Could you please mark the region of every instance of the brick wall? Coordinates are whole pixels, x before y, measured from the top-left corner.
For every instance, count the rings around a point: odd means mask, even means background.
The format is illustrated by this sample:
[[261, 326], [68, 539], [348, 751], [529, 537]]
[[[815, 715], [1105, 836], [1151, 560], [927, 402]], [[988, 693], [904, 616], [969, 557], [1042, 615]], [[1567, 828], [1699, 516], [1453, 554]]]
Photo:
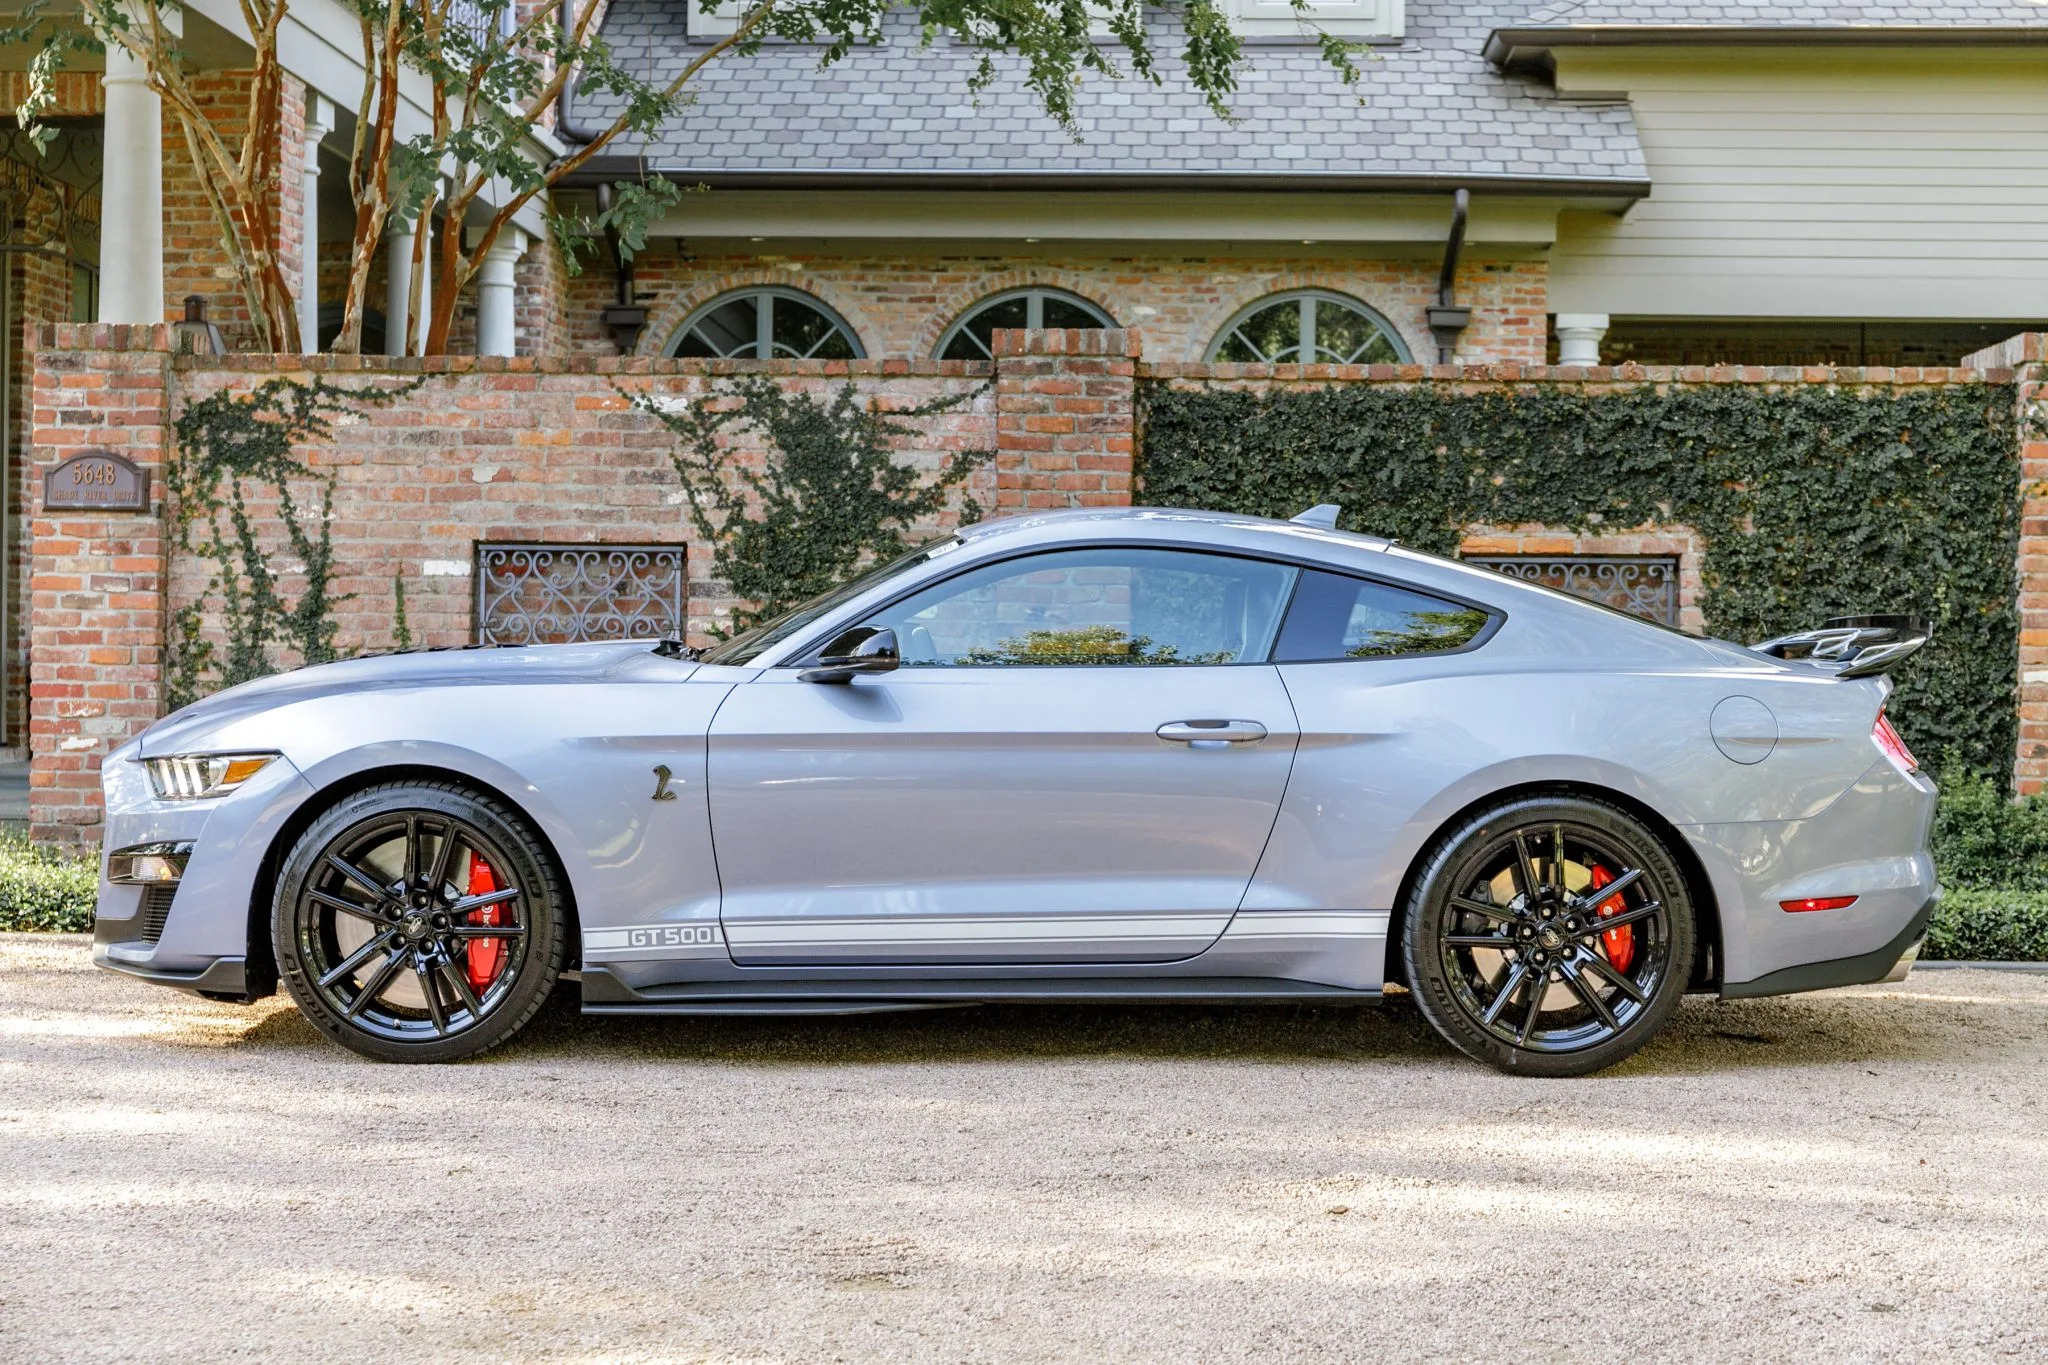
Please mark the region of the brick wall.
[[[383, 649], [393, 644], [393, 580], [404, 579], [413, 638], [422, 645], [466, 643], [472, 631], [474, 546], [478, 540], [683, 543], [689, 551], [688, 634], [701, 644], [735, 605], [690, 526], [669, 454], [673, 438], [620, 392], [685, 403], [730, 376], [760, 373], [821, 397], [851, 379], [879, 403], [900, 409], [952, 393], [970, 401], [927, 423], [902, 457], [929, 469], [957, 450], [995, 448], [997, 464], [971, 492], [1000, 511], [1129, 501], [1138, 380], [1259, 387], [1339, 382], [1623, 386], [1669, 383], [1937, 384], [2021, 379], [2029, 402], [2048, 408], [2048, 353], [2040, 336], [1976, 359], [1981, 368], [1932, 370], [1546, 368], [1518, 363], [1462, 367], [1213, 366], [1144, 362], [1135, 331], [998, 332], [994, 367], [961, 361], [751, 362], [600, 358], [308, 358], [281, 372], [278, 357], [170, 357], [165, 328], [61, 327], [43, 330], [35, 386], [35, 468], [91, 445], [116, 445], [150, 468], [163, 459], [166, 425], [186, 402], [223, 391], [246, 392], [279, 372], [369, 388], [426, 376], [416, 394], [343, 423], [304, 459], [337, 481], [334, 522], [341, 650]], [[97, 760], [159, 713], [165, 622], [204, 591], [209, 567], [187, 554], [169, 556], [159, 516], [38, 517], [33, 528], [32, 824], [39, 838], [89, 840], [97, 834]], [[2048, 782], [2048, 680], [2048, 612], [2048, 498], [2029, 497], [2022, 543], [2025, 693], [2020, 780], [2029, 790]], [[1589, 539], [1532, 527], [1473, 528], [1474, 549], [1679, 554], [1684, 611], [1696, 616], [1698, 545], [1682, 527], [1642, 528]], [[2048, 439], [2034, 439], [2025, 452], [2028, 479], [2048, 480]], [[288, 601], [301, 588], [288, 554], [272, 559]], [[730, 447], [735, 464], [762, 457], [744, 436]], [[262, 525], [271, 509], [259, 498], [249, 505]]]
[[[1272, 293], [1301, 288], [1324, 288], [1355, 297], [1387, 317], [1419, 359], [1437, 355], [1423, 316], [1436, 291], [1437, 260], [1414, 258], [1335, 260], [1319, 258], [1131, 255], [1009, 256], [988, 255], [780, 256], [696, 255], [673, 241], [656, 241], [635, 260], [635, 287], [651, 312], [638, 353], [661, 355], [683, 322], [702, 304], [732, 289], [769, 283], [812, 293], [849, 322], [870, 357], [927, 358], [951, 323], [974, 304], [996, 292], [1033, 285], [1057, 287], [1092, 301], [1122, 327], [1143, 331], [1149, 358], [1198, 362], [1225, 323], [1242, 308]], [[1542, 363], [1546, 345], [1547, 267], [1541, 258], [1495, 258], [1469, 252], [1458, 271], [1457, 298], [1475, 309], [1460, 348], [1460, 359]], [[598, 321], [603, 307], [613, 301], [616, 279], [607, 260], [593, 259], [566, 286], [568, 342], [579, 352], [613, 355], [617, 349]]]

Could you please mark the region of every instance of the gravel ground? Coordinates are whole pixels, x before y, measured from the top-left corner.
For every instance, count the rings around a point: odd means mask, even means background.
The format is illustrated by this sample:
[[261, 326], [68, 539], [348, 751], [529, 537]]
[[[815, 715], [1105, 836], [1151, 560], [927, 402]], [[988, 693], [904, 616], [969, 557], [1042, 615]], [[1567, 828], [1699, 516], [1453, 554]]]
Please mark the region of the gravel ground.
[[1689, 1001], [1668, 1036], [1616, 1072], [1575, 1083], [1505, 1078], [1450, 1055], [1403, 1000], [1379, 1010], [1260, 1008], [1005, 1009], [813, 1020], [583, 1020], [563, 1001], [507, 1051], [448, 1069], [376, 1066], [321, 1041], [288, 1006], [219, 1007], [92, 970], [83, 939], [14, 935], [0, 948], [0, 1359], [829, 1360], [1564, 1358], [1576, 1353], [1698, 1359], [2043, 1358], [2048, 1339], [2048, 977], [1966, 970], [1919, 974], [1905, 984], [1764, 1002]]

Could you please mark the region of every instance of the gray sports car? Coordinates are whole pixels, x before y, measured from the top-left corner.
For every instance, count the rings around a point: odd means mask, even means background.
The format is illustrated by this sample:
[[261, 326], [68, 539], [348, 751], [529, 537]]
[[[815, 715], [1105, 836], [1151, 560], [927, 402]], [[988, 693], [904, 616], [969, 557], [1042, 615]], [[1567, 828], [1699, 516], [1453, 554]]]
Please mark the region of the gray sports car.
[[1754, 647], [1689, 636], [1521, 581], [1334, 529], [1334, 507], [1286, 522], [1180, 511], [1106, 510], [1019, 516], [950, 534], [706, 653], [648, 641], [388, 655], [312, 668], [231, 688], [164, 719], [104, 762], [106, 834], [94, 957], [106, 968], [218, 998], [250, 1001], [284, 984], [305, 1014], [340, 1043], [377, 1059], [442, 1061], [475, 1055], [515, 1035], [564, 976], [578, 981], [585, 1013], [843, 1013], [1014, 1001], [1372, 1001], [1397, 981], [1452, 1046], [1503, 1069], [1546, 1076], [1587, 1073], [1630, 1055], [1659, 1030], [1688, 989], [1750, 997], [1890, 979], [1910, 965], [1938, 895], [1928, 841], [1935, 792], [1884, 716], [1888, 670], [1926, 638], [1910, 618], [1853, 618]]

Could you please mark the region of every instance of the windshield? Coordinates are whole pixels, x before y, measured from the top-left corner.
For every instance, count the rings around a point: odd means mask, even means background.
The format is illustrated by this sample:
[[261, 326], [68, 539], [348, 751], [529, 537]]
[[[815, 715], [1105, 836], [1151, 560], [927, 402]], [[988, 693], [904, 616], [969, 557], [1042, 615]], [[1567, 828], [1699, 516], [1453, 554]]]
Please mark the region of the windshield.
[[702, 662], [717, 665], [747, 665], [761, 654], [799, 632], [839, 606], [888, 579], [923, 564], [959, 543], [956, 537], [948, 535], [880, 565], [753, 628], [712, 649], [703, 656]]

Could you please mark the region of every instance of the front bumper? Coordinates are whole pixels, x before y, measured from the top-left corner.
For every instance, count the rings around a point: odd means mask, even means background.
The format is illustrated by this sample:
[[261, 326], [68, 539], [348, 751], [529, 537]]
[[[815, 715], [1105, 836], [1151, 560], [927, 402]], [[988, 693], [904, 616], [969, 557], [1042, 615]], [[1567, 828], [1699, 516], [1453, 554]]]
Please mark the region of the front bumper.
[[[140, 979], [181, 989], [233, 997], [269, 994], [274, 986], [264, 908], [251, 904], [265, 858], [290, 815], [314, 790], [288, 761], [279, 758], [226, 797], [192, 801], [161, 801], [154, 795], [132, 743], [108, 756], [101, 771], [105, 818], [92, 956], [98, 965]], [[136, 844], [190, 842], [193, 850], [179, 881], [168, 886], [169, 905], [149, 905], [146, 897], [164, 892], [138, 885], [115, 884], [107, 878], [107, 853]]]

